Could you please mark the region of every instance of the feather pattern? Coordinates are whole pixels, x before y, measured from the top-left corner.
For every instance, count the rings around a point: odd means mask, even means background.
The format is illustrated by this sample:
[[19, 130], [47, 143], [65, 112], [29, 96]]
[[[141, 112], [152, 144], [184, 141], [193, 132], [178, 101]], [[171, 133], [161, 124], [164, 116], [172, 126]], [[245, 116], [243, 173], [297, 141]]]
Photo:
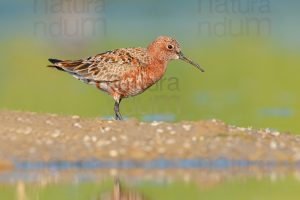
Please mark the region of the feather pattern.
[[[124, 74], [134, 70], [138, 67], [146, 67], [149, 59], [146, 49], [142, 48], [122, 48], [95, 55], [95, 56], [73, 61], [69, 60], [62, 61], [56, 60], [53, 62], [53, 66], [69, 73], [78, 79], [84, 82], [92, 84], [104, 82], [111, 82], [120, 81]], [[54, 59], [49, 60], [51, 63]]]

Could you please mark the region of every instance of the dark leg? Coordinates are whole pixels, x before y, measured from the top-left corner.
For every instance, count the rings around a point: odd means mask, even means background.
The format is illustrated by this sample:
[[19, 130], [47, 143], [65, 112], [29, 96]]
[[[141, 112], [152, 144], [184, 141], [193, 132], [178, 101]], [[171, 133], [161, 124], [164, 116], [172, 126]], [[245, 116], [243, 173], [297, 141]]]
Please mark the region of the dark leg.
[[119, 111], [119, 106], [121, 101], [120, 99], [118, 103], [116, 100], [114, 107], [115, 115], [115, 119], [118, 120], [123, 120], [121, 115]]

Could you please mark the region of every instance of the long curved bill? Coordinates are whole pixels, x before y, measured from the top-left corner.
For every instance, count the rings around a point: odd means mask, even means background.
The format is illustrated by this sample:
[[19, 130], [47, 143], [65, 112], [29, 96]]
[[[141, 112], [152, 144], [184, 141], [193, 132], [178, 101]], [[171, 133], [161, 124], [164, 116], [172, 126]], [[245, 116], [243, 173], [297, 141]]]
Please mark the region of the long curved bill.
[[200, 65], [194, 62], [190, 59], [185, 56], [182, 52], [179, 52], [178, 56], [179, 54], [179, 59], [180, 59], [198, 68], [201, 72], [205, 72], [205, 70], [204, 69], [200, 67]]

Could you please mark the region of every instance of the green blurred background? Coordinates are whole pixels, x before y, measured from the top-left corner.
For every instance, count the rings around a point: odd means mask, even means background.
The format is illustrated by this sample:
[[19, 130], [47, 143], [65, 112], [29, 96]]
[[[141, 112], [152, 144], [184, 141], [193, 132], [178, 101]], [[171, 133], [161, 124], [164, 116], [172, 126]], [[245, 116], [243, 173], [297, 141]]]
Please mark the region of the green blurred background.
[[300, 46], [299, 1], [259, 0], [220, 1], [212, 0], [193, 0], [189, 1], [171, 0], [154, 0], [150, 1], [132, 0], [93, 0], [89, 1], [35, 0], [1, 0], [0, 5], [1, 40], [0, 52], [0, 109], [6, 109], [79, 115], [94, 117], [108, 117], [113, 115], [113, 100], [108, 96], [64, 73], [46, 68], [48, 58], [71, 59], [84, 58], [108, 50], [123, 47], [146, 46], [159, 35], [168, 35], [178, 39], [184, 53], [202, 65], [207, 71], [202, 74], [194, 68], [180, 61], [172, 61], [163, 80], [148, 91], [134, 98], [128, 99], [122, 102], [122, 113], [129, 117], [137, 117], [142, 120], [160, 119], [165, 120], [195, 120], [217, 118], [235, 125], [262, 128], [270, 127], [282, 131], [300, 132], [300, 120], [299, 86]]

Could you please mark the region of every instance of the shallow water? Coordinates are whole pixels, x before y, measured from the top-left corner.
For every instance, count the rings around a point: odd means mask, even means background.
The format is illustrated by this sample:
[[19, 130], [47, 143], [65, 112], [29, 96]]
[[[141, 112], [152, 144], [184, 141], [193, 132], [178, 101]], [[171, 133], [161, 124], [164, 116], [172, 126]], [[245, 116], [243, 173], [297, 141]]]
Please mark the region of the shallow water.
[[274, 169], [281, 167], [300, 169], [300, 161], [296, 163], [292, 163], [279, 161], [268, 161], [264, 160], [260, 161], [238, 160], [230, 160], [223, 158], [214, 160], [196, 159], [185, 159], [173, 160], [159, 159], [148, 161], [134, 161], [130, 160], [112, 161], [89, 160], [83, 161], [77, 161], [73, 162], [69, 161], [38, 162], [15, 162], [14, 165], [16, 170], [33, 170], [48, 169], [55, 170], [78, 169], [112, 169], [110, 168], [119, 169], [183, 169], [215, 169], [224, 170], [232, 168], [241, 168], [256, 167]]
[[[149, 200], [162, 199], [166, 200], [171, 199], [175, 200], [184, 199], [231, 199], [258, 199], [271, 200], [282, 199], [295, 200], [299, 198], [300, 193], [299, 189], [300, 185], [299, 175], [290, 176], [284, 176], [274, 173], [268, 176], [262, 175], [255, 177], [247, 177], [242, 176], [234, 179], [230, 178], [222, 178], [217, 175], [218, 172], [209, 171], [205, 172], [196, 171], [191, 173], [185, 172], [180, 176], [175, 177], [169, 176], [161, 171], [152, 176], [150, 171], [143, 173], [137, 171], [127, 175], [120, 175], [122, 187], [126, 187], [126, 191], [131, 191]], [[115, 176], [110, 175], [98, 172], [88, 173], [81, 172], [64, 180], [60, 180], [62, 173], [57, 173], [49, 171], [44, 175], [40, 172], [21, 174], [23, 173], [16, 173], [17, 177], [15, 180], [8, 183], [0, 183], [0, 199], [11, 200], [22, 200], [26, 199], [39, 200], [55, 199], [62, 200], [86, 200], [111, 199], [107, 198], [113, 191], [114, 185], [113, 181]], [[210, 178], [203, 182], [204, 176], [196, 178], [200, 172], [210, 175]]]
[[43, 162], [15, 162], [15, 168], [11, 171], [5, 171], [0, 173], [0, 199], [15, 200], [24, 200], [24, 197], [35, 200], [54, 199], [70, 199], [74, 200], [89, 199], [107, 199], [114, 187], [114, 180], [116, 177], [120, 178], [122, 187], [129, 191], [136, 193], [148, 199], [241, 199], [279, 199], [283, 198], [288, 199], [297, 199], [300, 194], [300, 163], [294, 163], [267, 161], [229, 160], [222, 158], [214, 160], [207, 160], [203, 159], [195, 160], [169, 160], [161, 159], [143, 162], [128, 161], [106, 161], [92, 160], [72, 162], [67, 161]]

